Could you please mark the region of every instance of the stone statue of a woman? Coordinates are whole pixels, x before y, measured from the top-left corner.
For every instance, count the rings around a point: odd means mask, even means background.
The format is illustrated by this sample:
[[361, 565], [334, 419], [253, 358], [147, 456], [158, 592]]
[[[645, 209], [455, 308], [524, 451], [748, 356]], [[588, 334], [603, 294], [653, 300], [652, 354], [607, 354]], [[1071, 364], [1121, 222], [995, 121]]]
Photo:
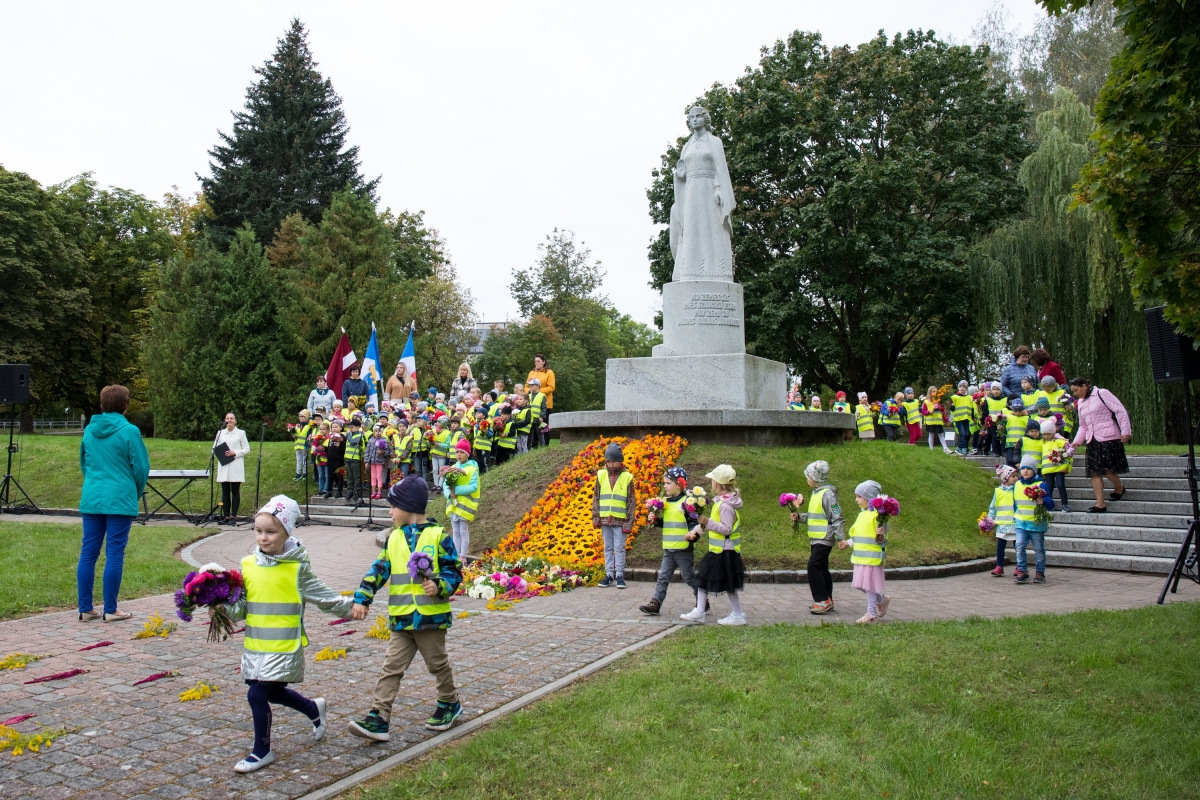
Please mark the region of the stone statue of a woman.
[[684, 146], [674, 172], [674, 198], [670, 218], [670, 244], [674, 262], [673, 281], [705, 280], [733, 281], [731, 237], [731, 214], [735, 204], [722, 141], [711, 132], [711, 118], [706, 109], [696, 106], [688, 110], [687, 118], [692, 134]]

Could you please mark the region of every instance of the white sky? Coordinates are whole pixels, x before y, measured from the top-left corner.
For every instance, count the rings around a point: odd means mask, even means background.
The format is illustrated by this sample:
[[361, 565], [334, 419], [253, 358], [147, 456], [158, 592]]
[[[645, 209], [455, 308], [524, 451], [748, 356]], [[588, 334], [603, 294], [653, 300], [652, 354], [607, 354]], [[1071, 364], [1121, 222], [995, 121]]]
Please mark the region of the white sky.
[[[507, 288], [511, 271], [534, 262], [539, 244], [554, 227], [574, 230], [608, 271], [605, 290], [620, 310], [650, 324], [660, 300], [648, 284], [647, 245], [654, 234], [644, 193], [666, 147], [685, 131], [684, 108], [715, 82], [729, 83], [758, 61], [759, 49], [796, 29], [819, 30], [827, 44], [862, 43], [882, 28], [890, 35], [911, 28], [933, 29], [943, 37], [963, 43], [992, 0], [842, 0], [838, 2], [551, 2], [539, 3], [287, 2], [0, 2], [0, 109], [0, 163], [49, 185], [89, 170], [102, 185], [125, 186], [157, 200], [175, 184], [188, 194], [198, 188], [194, 173], [208, 174], [208, 150], [231, 125], [231, 111], [241, 107], [255, 67], [268, 58], [294, 15], [306, 24], [314, 57], [341, 97], [365, 176], [381, 175], [380, 207], [426, 211], [426, 220], [442, 234], [461, 276], [472, 290], [479, 318], [491, 321], [517, 314]], [[1026, 31], [1043, 13], [1033, 0], [1005, 0], [1012, 25]]]

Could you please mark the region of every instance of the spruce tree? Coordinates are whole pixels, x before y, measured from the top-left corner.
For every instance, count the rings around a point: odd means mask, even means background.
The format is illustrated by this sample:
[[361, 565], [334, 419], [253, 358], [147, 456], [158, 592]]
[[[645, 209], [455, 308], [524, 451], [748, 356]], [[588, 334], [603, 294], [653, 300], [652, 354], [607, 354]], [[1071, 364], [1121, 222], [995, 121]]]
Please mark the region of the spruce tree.
[[339, 96], [334, 92], [331, 81], [320, 74], [308, 46], [305, 27], [297, 18], [279, 43], [273, 57], [255, 71], [261, 79], [248, 88], [244, 110], [235, 113], [232, 134], [220, 133], [221, 142], [210, 151], [212, 177], [200, 178], [205, 196], [214, 214], [207, 227], [212, 238], [226, 245], [243, 222], [249, 222], [259, 242], [269, 243], [285, 217], [296, 212], [311, 224], [319, 223], [334, 194], [348, 188], [360, 196], [372, 198], [378, 179], [367, 182], [359, 171], [358, 148], [345, 146], [348, 128]]

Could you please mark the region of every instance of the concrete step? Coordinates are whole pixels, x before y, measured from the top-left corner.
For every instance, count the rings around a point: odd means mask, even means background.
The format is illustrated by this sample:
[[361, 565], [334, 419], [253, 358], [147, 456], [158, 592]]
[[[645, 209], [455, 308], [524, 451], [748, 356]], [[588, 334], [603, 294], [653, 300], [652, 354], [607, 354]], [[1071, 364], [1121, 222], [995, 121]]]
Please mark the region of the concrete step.
[[1059, 512], [1051, 512], [1052, 524], [1067, 525], [1078, 527], [1114, 529], [1121, 528], [1164, 528], [1185, 531], [1191, 519], [1175, 515], [1118, 513], [1117, 503], [1110, 505], [1110, 511], [1103, 514], [1091, 514], [1084, 512], [1063, 513]]
[[1175, 557], [1178, 553], [1181, 543], [1133, 541], [1118, 539], [1085, 539], [1069, 537], [1046, 536], [1046, 550], [1062, 553], [1085, 553], [1124, 556], [1129, 557], [1146, 557], [1170, 559]]
[[[1190, 513], [1190, 493], [1186, 490], [1140, 489], [1128, 488], [1121, 501], [1108, 501], [1114, 503], [1114, 508], [1117, 503], [1142, 502], [1149, 503], [1180, 504], [1185, 506], [1185, 513]], [[1090, 485], [1086, 487], [1073, 487], [1069, 485], [1067, 489], [1068, 497], [1072, 503], [1087, 501], [1089, 506], [1095, 502], [1095, 497]], [[1105, 496], [1111, 492], [1111, 486], [1105, 483]]]
[[[359, 527], [367, 522], [367, 515], [354, 516], [320, 513], [310, 513], [310, 517], [317, 522], [326, 522], [331, 525], [341, 527]], [[381, 527], [391, 527], [391, 520], [386, 514], [382, 515], [375, 513], [373, 521], [375, 525]]]
[[[1127, 475], [1120, 476], [1122, 485], [1131, 489], [1143, 489], [1181, 491], [1185, 493], [1188, 491], [1188, 482], [1183, 478], [1149, 478], [1139, 477], [1132, 473]], [[1091, 488], [1090, 478], [1071, 476], [1066, 477], [1066, 484], [1068, 489], [1077, 488]]]
[[[1187, 502], [1156, 502], [1131, 500], [1132, 494], [1125, 496], [1120, 502], [1108, 501], [1109, 515], [1116, 513], [1166, 515], [1190, 519], [1191, 513], [1191, 505]], [[1071, 506], [1077, 512], [1083, 512], [1096, 502], [1093, 493], [1089, 490], [1068, 490], [1068, 496]], [[1057, 505], [1060, 498], [1056, 496], [1055, 501]]]
[[[1122, 480], [1129, 478], [1177, 479], [1186, 482], [1186, 476], [1182, 464], [1172, 467], [1145, 467], [1131, 464], [1129, 473], [1121, 476]], [[1077, 460], [1067, 478], [1086, 478], [1090, 480], [1086, 472], [1086, 467]]]
[[1046, 556], [1047, 565], [1058, 567], [1068, 567], [1130, 572], [1140, 572], [1167, 575], [1172, 570], [1176, 553], [1169, 557], [1133, 556], [1099, 553], [1084, 553], [1047, 550]]
[[1096, 539], [1118, 539], [1139, 542], [1148, 542], [1171, 543], [1178, 547], [1186, 536], [1186, 529], [1154, 527], [1133, 527], [1105, 528], [1097, 526], [1063, 524], [1058, 522], [1052, 522], [1046, 535], [1067, 538], [1074, 538], [1083, 540]]

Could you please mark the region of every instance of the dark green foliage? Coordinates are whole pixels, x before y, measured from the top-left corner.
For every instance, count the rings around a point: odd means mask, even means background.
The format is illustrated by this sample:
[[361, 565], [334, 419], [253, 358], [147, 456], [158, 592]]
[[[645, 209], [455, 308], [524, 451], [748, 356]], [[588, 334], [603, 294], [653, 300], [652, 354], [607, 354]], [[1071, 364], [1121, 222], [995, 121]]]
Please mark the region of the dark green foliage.
[[91, 311], [86, 262], [72, 238], [61, 232], [61, 213], [53, 195], [24, 173], [12, 172], [0, 167], [0, 363], [30, 363], [33, 407], [62, 398], [86, 396], [94, 376], [86, 327]]
[[293, 20], [290, 29], [280, 41], [272, 58], [255, 71], [261, 79], [248, 88], [244, 110], [235, 113], [232, 134], [220, 134], [222, 143], [210, 150], [212, 176], [200, 180], [213, 214], [206, 227], [213, 239], [224, 244], [245, 221], [250, 224], [260, 242], [270, 242], [285, 217], [297, 212], [309, 223], [316, 224], [336, 193], [349, 188], [363, 198], [372, 198], [378, 179], [367, 182], [359, 172], [358, 147], [346, 147], [347, 123], [331, 81], [320, 74], [307, 44], [306, 30], [299, 20]]
[[[784, 361], [811, 384], [881, 395], [898, 375], [920, 374], [934, 357], [943, 362], [965, 361], [976, 342], [968, 321], [969, 244], [1019, 209], [1023, 195], [1016, 183], [1016, 166], [1028, 152], [1023, 105], [988, 80], [987, 50], [938, 42], [933, 33], [913, 32], [888, 40], [883, 34], [855, 49], [824, 47], [818, 34], [797, 32], [766, 51], [759, 65], [730, 87], [716, 86], [698, 100], [712, 115], [715, 131], [724, 140], [738, 207], [734, 215], [735, 278], [745, 286], [748, 350], [758, 355]], [[673, 199], [672, 173], [683, 139], [667, 152], [648, 193], [653, 221], [666, 224]], [[650, 248], [656, 287], [668, 277], [672, 268], [665, 230]]]
[[161, 267], [176, 250], [163, 209], [140, 194], [117, 188], [100, 190], [90, 175], [85, 174], [54, 188], [61, 213], [61, 229], [72, 238], [85, 260], [90, 300], [90, 312], [81, 316], [78, 334], [87, 345], [90, 363], [84, 371], [90, 383], [84, 395], [59, 398], [89, 411], [98, 409], [100, 388], [113, 383], [127, 384], [138, 401], [146, 400], [146, 379], [141, 367], [141, 350], [147, 319], [147, 307]]
[[192, 259], [180, 253], [164, 267], [151, 314], [150, 328], [145, 350], [145, 361], [150, 385], [150, 404], [155, 414], [157, 435], [170, 438], [211, 439], [227, 411], [236, 413], [244, 429], [256, 429], [260, 421], [273, 421], [278, 395], [270, 360], [280, 338], [270, 265], [248, 225], [237, 232], [227, 252], [221, 252], [209, 239], [199, 239]]
[[1073, 186], [1089, 157], [1087, 142], [1094, 126], [1087, 108], [1067, 89], [1057, 90], [1054, 109], [1039, 116], [1037, 130], [1040, 147], [1023, 162], [1019, 178], [1029, 197], [1025, 217], [1005, 224], [979, 244], [973, 256], [972, 322], [985, 334], [1000, 329], [1011, 332], [1013, 342], [1039, 342], [1071, 376], [1082, 375], [1117, 393], [1129, 411], [1139, 443], [1164, 442], [1164, 416], [1162, 398], [1152, 379], [1145, 326], [1142, 315], [1134, 309], [1127, 278], [1106, 218], [1091, 206], [1071, 207]]
[[475, 376], [482, 390], [489, 390], [495, 380], [503, 380], [508, 387], [525, 380], [533, 366], [534, 356], [540, 353], [546, 355], [548, 367], [555, 371], [554, 411], [567, 411], [603, 408], [604, 384], [579, 342], [563, 338], [549, 317], [535, 315], [524, 325], [514, 324], [490, 332], [475, 363]]

